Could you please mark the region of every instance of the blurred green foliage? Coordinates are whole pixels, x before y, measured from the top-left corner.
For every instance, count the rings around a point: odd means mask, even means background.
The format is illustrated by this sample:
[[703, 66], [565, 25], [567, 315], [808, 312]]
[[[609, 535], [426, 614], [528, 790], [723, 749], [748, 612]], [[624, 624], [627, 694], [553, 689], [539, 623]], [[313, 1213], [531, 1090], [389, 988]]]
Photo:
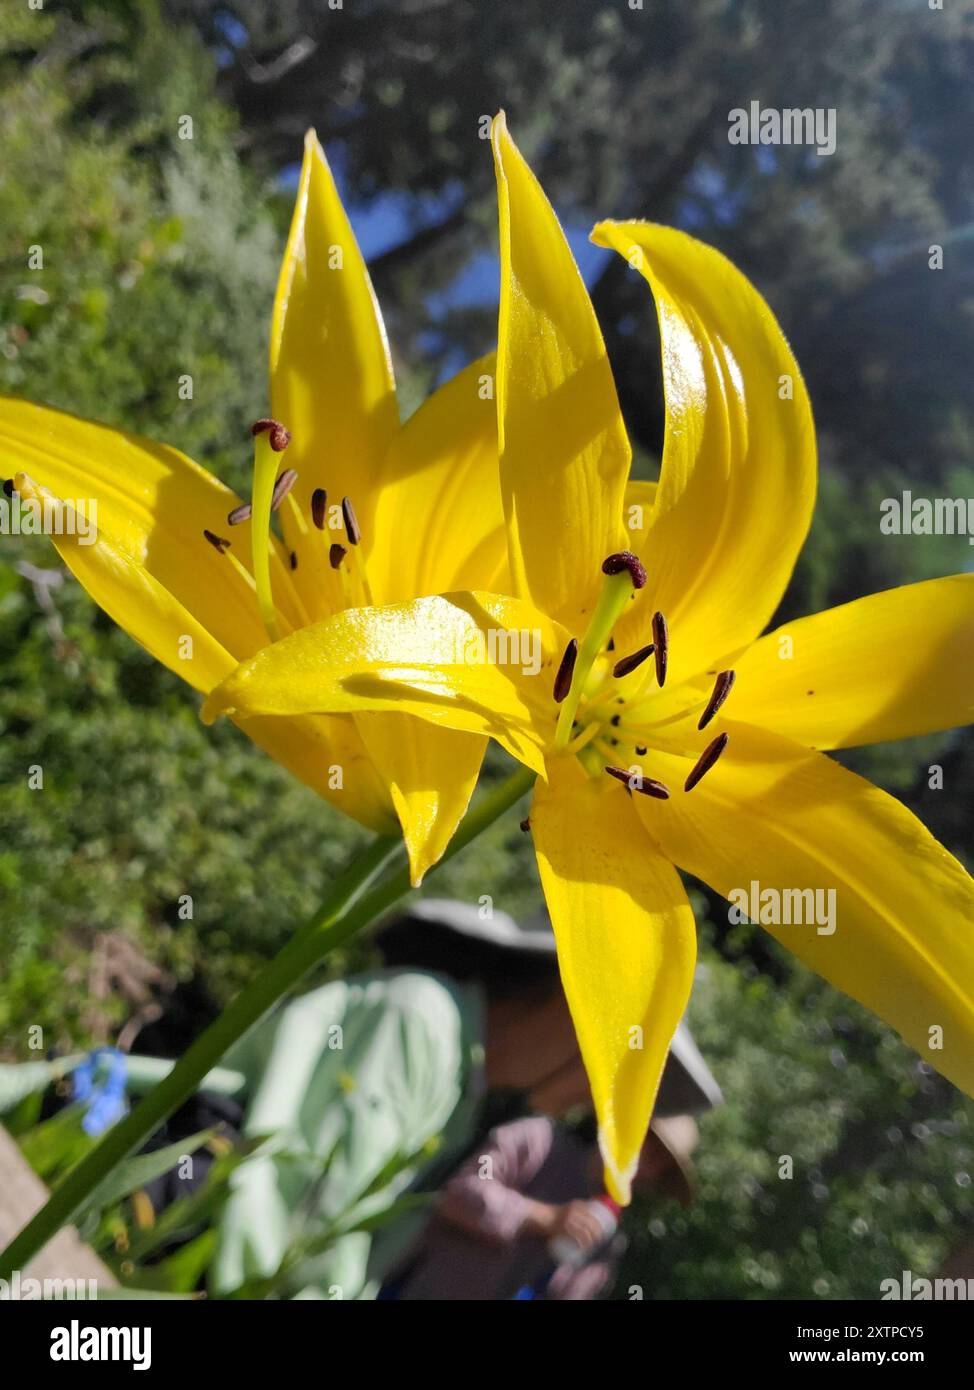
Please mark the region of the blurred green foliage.
[[[266, 329], [289, 203], [277, 177], [312, 122], [344, 157], [352, 194], [364, 206], [384, 188], [439, 197], [438, 219], [415, 214], [406, 240], [375, 262], [409, 402], [448, 355], [488, 347], [493, 310], [457, 303], [430, 329], [426, 303], [491, 237], [491, 172], [476, 117], [503, 104], [557, 203], [573, 220], [634, 213], [681, 221], [734, 255], [768, 294], [794, 342], [812, 389], [824, 459], [813, 535], [782, 611], [791, 617], [888, 585], [970, 566], [965, 539], [878, 538], [879, 499], [919, 482], [953, 496], [974, 494], [972, 400], [965, 377], [974, 343], [971, 261], [974, 183], [962, 130], [971, 113], [971, 33], [959, 11], [930, 18], [897, 1], [827, 0], [801, 14], [766, 0], [600, 4], [512, 8], [467, 2], [329, 8], [311, 3], [50, 1], [41, 12], [8, 5], [0, 14], [0, 388], [173, 442], [239, 486], [247, 477], [246, 424], [265, 409]], [[43, 543], [0, 539], [0, 1052], [24, 1059], [29, 1026], [42, 1025], [46, 1045], [72, 1049], [113, 1035], [137, 1007], [130, 983], [105, 974], [104, 942], [120, 936], [175, 980], [196, 982], [202, 1010], [222, 1004], [303, 919], [362, 834], [262, 756], [229, 724], [203, 729], [194, 696], [98, 613]], [[869, 1017], [810, 976], [760, 933], [727, 926], [724, 905], [698, 893], [708, 969], [694, 997], [694, 1027], [728, 1099], [703, 1125], [700, 1198], [690, 1211], [637, 1209], [623, 1282], [668, 1297], [875, 1297], [881, 1277], [928, 1270], [971, 1231], [972, 1108]], [[970, 857], [970, 739], [953, 734], [845, 759], [903, 797], [956, 854]], [[661, 417], [652, 315], [635, 282], [616, 267], [601, 272], [594, 289], [634, 439], [649, 459], [659, 452]], [[840, 105], [841, 151], [815, 165], [786, 150], [776, 170], [730, 161], [725, 111], [755, 96], [767, 104]], [[430, 881], [430, 892], [480, 897], [523, 917], [540, 903], [529, 843], [512, 814]], [[949, 268], [938, 277], [926, 268], [926, 245], [942, 239]], [[369, 947], [357, 944], [329, 964], [336, 971], [363, 964]], [[944, 766], [944, 791], [927, 789], [927, 766]], [[793, 1179], [777, 1177], [783, 1154], [795, 1157]], [[44, 271], [28, 269], [29, 247], [40, 245]], [[179, 399], [179, 379], [193, 376], [193, 400]], [[28, 787], [30, 767], [43, 767], [43, 790]], [[194, 139], [178, 138], [188, 114]]]

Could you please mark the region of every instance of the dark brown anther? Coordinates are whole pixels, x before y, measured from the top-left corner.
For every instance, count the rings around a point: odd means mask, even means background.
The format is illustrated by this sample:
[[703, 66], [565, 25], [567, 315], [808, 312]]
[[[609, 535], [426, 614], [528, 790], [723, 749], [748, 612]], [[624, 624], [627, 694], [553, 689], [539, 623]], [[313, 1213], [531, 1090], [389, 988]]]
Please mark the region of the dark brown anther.
[[648, 750], [646, 746], [642, 746], [636, 745], [635, 750], [637, 756], [645, 756]]
[[205, 538], [220, 554], [224, 554], [230, 547], [230, 541], [217, 535], [208, 529], [204, 529], [203, 534]]
[[617, 662], [613, 669], [613, 674], [616, 679], [626, 676], [639, 667], [655, 650], [655, 644], [649, 644]]
[[229, 512], [227, 519], [228, 525], [235, 526], [243, 523], [251, 519], [252, 513], [252, 507], [250, 503], [242, 503]]
[[361, 537], [361, 532], [352, 503], [348, 497], [342, 497], [342, 511], [346, 531], [349, 542], [353, 545], [358, 545]]
[[725, 731], [712, 741], [704, 751], [686, 780], [684, 786], [684, 791], [689, 792], [694, 788], [719, 759], [726, 747], [730, 737]]
[[272, 495], [271, 506], [272, 511], [276, 511], [292, 489], [297, 479], [298, 475], [294, 469], [286, 469], [277, 478]]
[[2, 485], [2, 490], [5, 496], [9, 499], [13, 499], [14, 489], [13, 479], [5, 479]]
[[607, 650], [610, 654], [615, 651], [615, 640], [613, 636], [610, 636], [607, 645]]
[[327, 499], [327, 491], [322, 488], [317, 488], [312, 492], [311, 504], [312, 520], [317, 529], [324, 530], [326, 523]]
[[269, 441], [272, 449], [276, 452], [283, 452], [287, 447], [290, 441], [290, 433], [285, 426], [275, 419], [268, 417], [263, 417], [254, 422], [251, 428], [252, 435], [255, 437], [266, 431], [269, 433]]
[[710, 723], [727, 698], [736, 680], [736, 675], [732, 669], [718, 674], [713, 690], [707, 705], [698, 722], [698, 729], [702, 730]]
[[557, 672], [553, 689], [553, 696], [556, 703], [561, 703], [567, 696], [570, 690], [578, 652], [578, 639], [573, 637], [567, 645]]
[[602, 564], [602, 572], [610, 576], [618, 574], [624, 569], [628, 570], [632, 581], [633, 588], [637, 590], [643, 588], [647, 581], [647, 577], [645, 569], [638, 557], [628, 550], [609, 555]]
[[656, 612], [653, 617], [652, 622], [655, 650], [655, 659], [656, 673], [658, 685], [662, 688], [666, 680], [668, 656], [668, 630], [666, 620], [662, 613]]
[[630, 791], [634, 791], [658, 799], [664, 800], [669, 798], [670, 794], [668, 787], [663, 783], [657, 780], [633, 773], [623, 768], [611, 766], [606, 766], [605, 771], [611, 776], [624, 783]]
[[620, 723], [621, 719], [621, 715], [617, 713], [611, 717], [610, 723], [614, 727], [618, 727]]
[[289, 558], [290, 569], [294, 571], [298, 568], [298, 557], [296, 552], [292, 550], [290, 553]]
[[527, 817], [520, 821], [519, 826], [520, 830], [525, 833], [529, 833], [531, 829], [530, 817]]
[[342, 561], [347, 553], [347, 548], [339, 543], [333, 543], [330, 548], [329, 553], [329, 562], [332, 568], [336, 570], [340, 567]]

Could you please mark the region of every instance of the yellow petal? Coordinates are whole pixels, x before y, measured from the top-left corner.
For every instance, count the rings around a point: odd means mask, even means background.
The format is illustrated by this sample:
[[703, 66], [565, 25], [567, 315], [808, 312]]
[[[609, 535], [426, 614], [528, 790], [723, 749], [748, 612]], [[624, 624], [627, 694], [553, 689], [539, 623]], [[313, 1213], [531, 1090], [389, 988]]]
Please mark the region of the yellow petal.
[[680, 231], [642, 222], [604, 222], [595, 228], [591, 239], [624, 255], [648, 281], [654, 295], [660, 329], [666, 416], [663, 458], [653, 521], [641, 551], [650, 579], [621, 639], [624, 646], [637, 646], [655, 608], [664, 612], [669, 622], [671, 680], [687, 677], [743, 648], [763, 631], [778, 605], [807, 532], [813, 510], [816, 474], [814, 433], [808, 397], [795, 359], [769, 308], [747, 279], [716, 251]]
[[[292, 431], [286, 462], [300, 474], [292, 496], [306, 516], [314, 488], [324, 487], [335, 504], [350, 495], [361, 526], [366, 554], [372, 543], [372, 510], [378, 466], [398, 427], [394, 380], [386, 334], [369, 276], [323, 152], [313, 131], [308, 131], [292, 223], [278, 282], [272, 323], [270, 357], [271, 413]], [[321, 534], [296, 529], [290, 507], [281, 512], [289, 545], [299, 553], [299, 575], [310, 546], [321, 547]]]
[[[267, 639], [252, 590], [231, 563], [203, 539], [203, 526], [226, 537], [226, 513], [240, 501], [235, 494], [176, 450], [27, 402], [7, 400], [0, 403], [0, 444], [7, 467], [28, 466], [29, 476], [17, 474], [15, 482], [23, 499], [84, 500], [87, 519], [96, 521], [95, 544], [81, 544], [86, 529], [74, 521], [74, 533], [51, 536], [64, 561], [95, 602], [137, 642], [189, 684], [205, 695], [234, 670], [239, 660], [259, 650]], [[246, 732], [265, 751], [337, 807], [367, 826], [387, 831], [394, 828], [390, 798], [376, 777], [350, 719], [324, 717], [299, 721], [246, 721]], [[293, 622], [300, 621], [286, 571], [277, 553], [275, 597]], [[232, 529], [232, 551], [246, 567], [251, 563], [248, 525]], [[343, 788], [334, 787], [334, 767], [343, 769]]]
[[[203, 537], [204, 528], [232, 540], [233, 552], [249, 571], [251, 564], [249, 526], [227, 528], [227, 514], [240, 500], [216, 478], [171, 447], [24, 401], [7, 398], [0, 400], [0, 465], [8, 476], [22, 471], [54, 496], [68, 501], [83, 500], [87, 511], [112, 547], [124, 552], [177, 600], [238, 661], [259, 649], [267, 640], [254, 596], [230, 564]], [[289, 585], [286, 580], [277, 597], [286, 603]], [[124, 622], [120, 623], [139, 641], [142, 634]], [[97, 502], [96, 516], [91, 514], [90, 502]]]
[[609, 779], [588, 779], [573, 757], [552, 760], [547, 784], [537, 783], [531, 813], [531, 824], [543, 889], [556, 936], [561, 976], [596, 1106], [608, 1190], [621, 1202], [629, 1202], [631, 1181], [645, 1137], [670, 1042], [687, 1004], [694, 974], [696, 938], [693, 914], [676, 871], [654, 849], [639, 822], [624, 788]]
[[355, 723], [372, 761], [389, 788], [409, 857], [411, 882], [418, 887], [427, 871], [440, 859], [464, 815], [477, 782], [487, 742], [483, 735], [457, 732], [399, 713], [377, 713], [358, 717]]
[[495, 118], [492, 133], [499, 203], [501, 288], [498, 330], [497, 403], [501, 453], [501, 478], [515, 591], [579, 634], [601, 590], [603, 559], [624, 547], [625, 535], [621, 522], [630, 452], [605, 347], [586, 288], [550, 203], [508, 133], [503, 114]]
[[212, 695], [202, 710], [204, 719], [213, 720], [222, 713], [289, 715], [323, 712], [412, 714], [446, 728], [493, 737], [513, 755], [541, 774], [544, 770], [543, 751], [554, 730], [553, 683], [569, 634], [524, 601], [478, 592], [420, 598], [410, 603], [349, 610], [289, 636], [240, 666]]
[[[97, 604], [154, 657], [201, 692], [208, 692], [234, 669], [235, 659], [150, 571], [117, 545], [100, 526], [92, 543], [83, 540], [84, 529], [77, 520], [68, 520], [73, 509], [65, 508], [65, 533], [52, 537], [65, 563]], [[15, 486], [22, 499], [56, 506], [59, 499], [21, 473], [15, 476]]]
[[396, 831], [396, 817], [389, 792], [366, 750], [354, 720], [348, 715], [316, 715], [290, 719], [255, 717], [234, 720], [256, 745], [336, 809], [377, 833], [392, 834]]
[[495, 362], [492, 354], [471, 364], [430, 396], [399, 431], [380, 467], [374, 522], [375, 544], [369, 559], [369, 577], [375, 601], [380, 604], [462, 589], [483, 589], [502, 593], [510, 591], [505, 527], [498, 472], [496, 409], [493, 397]]
[[788, 624], [757, 642], [738, 663], [733, 702], [733, 718], [762, 726], [812, 747], [827, 749], [898, 739], [956, 727], [974, 721], [974, 574], [963, 574], [891, 589]]
[[[897, 1031], [934, 1068], [970, 1094], [974, 1088], [974, 881], [905, 806], [824, 755], [761, 730], [727, 721], [730, 742], [722, 758], [689, 795], [679, 789], [691, 763], [656, 751], [646, 757], [646, 774], [667, 781], [675, 794], [665, 803], [634, 796], [635, 808], [664, 854], [727, 898], [733, 890], [777, 890], [780, 918], [796, 892], [806, 892], [801, 914], [814, 925], [764, 924], [785, 946], [832, 984], [866, 1006]], [[806, 890], [822, 890], [815, 901]]]

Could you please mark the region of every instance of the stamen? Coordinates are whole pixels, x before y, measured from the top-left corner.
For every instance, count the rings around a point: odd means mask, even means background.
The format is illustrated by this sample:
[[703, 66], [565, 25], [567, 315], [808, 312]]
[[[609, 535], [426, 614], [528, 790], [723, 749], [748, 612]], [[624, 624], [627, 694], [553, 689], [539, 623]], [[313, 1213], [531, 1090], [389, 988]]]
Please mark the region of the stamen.
[[271, 525], [272, 509], [287, 494], [294, 479], [281, 492], [282, 482], [294, 470], [286, 470], [279, 475], [276, 457], [288, 444], [290, 435], [286, 428], [276, 420], [266, 418], [257, 421], [252, 427], [255, 444], [254, 470], [252, 496], [252, 516], [254, 535], [252, 547], [253, 568], [258, 604], [265, 627], [272, 641], [279, 640], [280, 633], [279, 616], [273, 598], [270, 571], [270, 560], [274, 547]]
[[624, 551], [608, 555], [602, 566], [602, 572], [610, 576], [617, 575], [624, 569], [628, 570], [632, 581], [633, 588], [637, 590], [645, 586], [647, 579], [646, 571], [640, 560], [632, 552]]
[[311, 504], [312, 520], [317, 529], [324, 530], [326, 525], [327, 493], [324, 488], [317, 488], [312, 492]]
[[275, 452], [283, 452], [287, 447], [290, 441], [290, 433], [285, 426], [275, 419], [268, 417], [263, 417], [254, 422], [251, 429], [252, 434], [255, 438], [263, 432], [268, 432], [270, 445]]
[[655, 644], [649, 644], [617, 662], [613, 669], [613, 676], [617, 679], [624, 677], [639, 667], [655, 650]]
[[291, 570], [294, 571], [298, 568], [298, 557], [296, 552], [292, 550], [289, 555], [289, 562]]
[[635, 747], [635, 751], [638, 756], [645, 756], [648, 750], [647, 746], [637, 745]]
[[707, 705], [698, 722], [698, 729], [702, 730], [709, 724], [728, 696], [736, 680], [736, 674], [732, 669], [718, 674], [713, 690]]
[[531, 829], [530, 818], [529, 816], [520, 821], [519, 826], [520, 830], [525, 833], [529, 833]]
[[684, 791], [689, 792], [694, 788], [719, 759], [726, 747], [729, 740], [729, 734], [724, 732], [712, 741], [705, 750], [687, 778], [684, 785]]
[[273, 489], [271, 501], [271, 510], [276, 511], [292, 489], [298, 477], [296, 470], [292, 469], [286, 469], [278, 476]]
[[660, 688], [664, 686], [667, 672], [668, 652], [668, 629], [665, 617], [659, 612], [655, 612], [652, 621], [652, 626], [655, 648], [655, 661], [657, 681]]
[[555, 734], [554, 747], [561, 750], [568, 744], [581, 697], [594, 663], [603, 651], [626, 607], [634, 599], [636, 590], [646, 583], [646, 573], [638, 559], [628, 551], [608, 556], [601, 567], [606, 577], [599, 597], [580, 643], [569, 692], [561, 705]]
[[611, 776], [624, 783], [630, 791], [635, 791], [662, 800], [669, 799], [670, 793], [668, 787], [660, 781], [637, 774], [632, 773], [626, 769], [613, 766], [606, 766], [604, 770]]
[[329, 552], [329, 561], [332, 569], [338, 570], [345, 556], [348, 552], [346, 547], [336, 542], [331, 545]]
[[208, 529], [204, 529], [203, 534], [205, 538], [222, 556], [230, 546], [230, 541], [217, 535]]
[[4, 494], [8, 499], [12, 499], [14, 492], [14, 482], [12, 478], [4, 480], [2, 486], [2, 490]]
[[347, 535], [351, 545], [358, 546], [361, 537], [361, 533], [351, 501], [348, 497], [343, 497], [341, 506]]
[[252, 513], [252, 507], [251, 503], [242, 503], [229, 512], [227, 519], [228, 525], [235, 526], [243, 523], [251, 519]]
[[578, 652], [578, 639], [573, 637], [566, 646], [554, 683], [553, 693], [555, 702], [560, 704], [567, 696], [570, 690]]

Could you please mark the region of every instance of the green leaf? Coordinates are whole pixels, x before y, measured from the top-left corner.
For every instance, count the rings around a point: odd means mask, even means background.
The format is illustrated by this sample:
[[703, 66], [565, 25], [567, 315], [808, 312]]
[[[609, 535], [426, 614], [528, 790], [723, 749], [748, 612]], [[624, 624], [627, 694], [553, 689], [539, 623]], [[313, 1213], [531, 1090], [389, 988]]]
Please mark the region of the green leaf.
[[94, 1147], [96, 1140], [85, 1133], [82, 1127], [84, 1108], [81, 1104], [71, 1104], [20, 1137], [19, 1144], [24, 1157], [37, 1174], [50, 1185]]
[[170, 1170], [184, 1156], [193, 1152], [217, 1134], [217, 1127], [212, 1127], [150, 1153], [137, 1155], [125, 1161], [109, 1172], [90, 1192], [76, 1214], [76, 1221], [94, 1209], [107, 1207]]

